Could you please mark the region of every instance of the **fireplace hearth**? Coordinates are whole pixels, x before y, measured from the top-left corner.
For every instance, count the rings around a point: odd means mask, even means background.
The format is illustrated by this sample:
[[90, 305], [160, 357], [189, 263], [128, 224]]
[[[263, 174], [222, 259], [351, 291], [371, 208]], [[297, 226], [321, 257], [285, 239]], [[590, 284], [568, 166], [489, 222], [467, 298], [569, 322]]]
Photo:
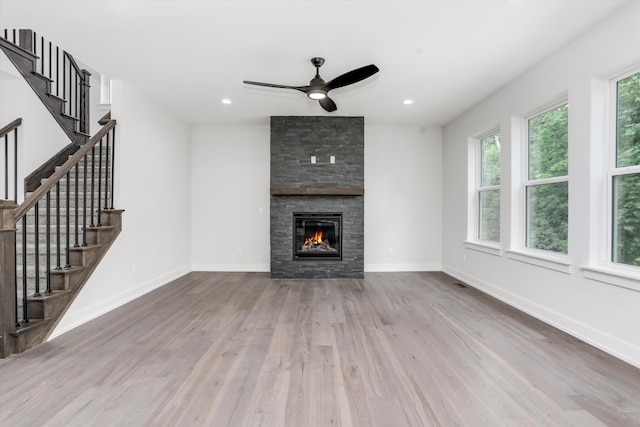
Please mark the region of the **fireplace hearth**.
[[341, 243], [342, 213], [293, 213], [293, 260], [342, 260]]

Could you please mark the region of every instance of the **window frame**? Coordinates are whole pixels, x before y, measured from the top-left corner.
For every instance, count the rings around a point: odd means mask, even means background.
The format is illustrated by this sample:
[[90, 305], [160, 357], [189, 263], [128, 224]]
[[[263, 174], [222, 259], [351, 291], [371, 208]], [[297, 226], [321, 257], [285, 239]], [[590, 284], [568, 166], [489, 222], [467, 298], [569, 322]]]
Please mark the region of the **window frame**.
[[640, 266], [637, 266], [614, 261], [614, 253], [615, 249], [614, 240], [616, 235], [614, 218], [615, 186], [615, 181], [616, 177], [628, 175], [640, 174], [640, 164], [620, 167], [617, 166], [618, 156], [618, 137], [617, 132], [618, 108], [618, 91], [617, 85], [622, 80], [636, 74], [640, 74], [640, 66], [610, 78], [608, 88], [609, 112], [607, 115], [607, 125], [608, 129], [607, 136], [607, 143], [609, 151], [606, 182], [607, 194], [607, 228], [605, 265], [611, 268], [633, 274], [640, 274]]
[[[522, 247], [525, 252], [537, 253], [545, 257], [545, 254], [554, 258], [558, 257], [568, 259], [570, 250], [569, 246], [569, 236], [567, 233], [567, 253], [537, 248], [529, 245], [530, 237], [530, 212], [528, 195], [531, 188], [544, 185], [567, 182], [567, 191], [569, 191], [569, 167], [566, 175], [547, 178], [530, 179], [530, 121], [534, 118], [542, 115], [553, 110], [566, 105], [568, 110], [569, 106], [568, 96], [564, 96], [551, 103], [547, 104], [543, 107], [538, 109], [523, 117], [523, 158], [522, 175], [522, 213], [521, 217], [522, 225]], [[567, 145], [567, 163], [569, 163], [569, 150]]]
[[501, 220], [498, 221], [498, 228], [500, 236], [498, 240], [490, 240], [482, 239], [480, 235], [481, 231], [481, 192], [498, 191], [498, 195], [500, 203], [499, 214], [502, 209], [502, 194], [501, 190], [502, 180], [502, 150], [500, 150], [500, 182], [495, 185], [491, 185], [483, 186], [482, 178], [483, 170], [483, 149], [482, 144], [485, 139], [496, 136], [498, 137], [498, 143], [501, 144], [501, 135], [500, 128], [496, 127], [489, 131], [483, 133], [479, 136], [475, 138], [475, 176], [474, 199], [474, 228], [473, 241], [490, 246], [500, 246], [502, 239]]

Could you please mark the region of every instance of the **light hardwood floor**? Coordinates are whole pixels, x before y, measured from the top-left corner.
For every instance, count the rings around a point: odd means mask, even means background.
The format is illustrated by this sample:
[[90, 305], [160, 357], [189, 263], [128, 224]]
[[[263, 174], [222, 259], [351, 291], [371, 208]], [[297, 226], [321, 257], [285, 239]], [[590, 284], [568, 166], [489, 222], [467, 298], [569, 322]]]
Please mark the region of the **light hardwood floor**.
[[640, 426], [640, 370], [455, 281], [443, 273], [367, 273], [364, 280], [271, 280], [265, 273], [207, 273], [195, 272], [25, 353], [0, 362], [0, 426], [7, 426], [358, 426]]

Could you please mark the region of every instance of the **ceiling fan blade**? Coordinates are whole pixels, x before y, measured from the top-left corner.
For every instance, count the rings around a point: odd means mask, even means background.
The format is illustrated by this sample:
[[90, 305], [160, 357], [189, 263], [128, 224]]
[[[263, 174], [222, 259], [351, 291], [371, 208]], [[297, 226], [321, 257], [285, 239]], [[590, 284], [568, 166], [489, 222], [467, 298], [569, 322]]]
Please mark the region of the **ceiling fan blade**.
[[300, 91], [305, 93], [309, 90], [310, 86], [297, 86], [283, 85], [266, 83], [250, 81], [243, 81], [244, 84], [246, 84], [266, 87], [279, 88], [292, 89]]
[[348, 72], [337, 77], [327, 83], [324, 87], [325, 90], [329, 91], [329, 90], [345, 86], [356, 83], [369, 77], [373, 75], [379, 71], [378, 67], [372, 64]]
[[319, 100], [319, 102], [323, 109], [324, 109], [329, 112], [332, 112], [338, 109], [334, 101], [328, 97], [324, 98]]

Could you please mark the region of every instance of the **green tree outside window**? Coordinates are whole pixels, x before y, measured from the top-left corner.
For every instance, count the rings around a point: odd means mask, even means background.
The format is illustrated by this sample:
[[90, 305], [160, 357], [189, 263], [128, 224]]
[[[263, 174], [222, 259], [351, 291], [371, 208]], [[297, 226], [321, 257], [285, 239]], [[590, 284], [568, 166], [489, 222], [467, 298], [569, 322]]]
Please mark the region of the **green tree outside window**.
[[[616, 168], [613, 178], [613, 229], [612, 262], [640, 266], [640, 174], [636, 166], [640, 166], [640, 73], [636, 73], [617, 82], [616, 101]], [[618, 170], [621, 168], [629, 168], [626, 170]]]
[[500, 242], [500, 139], [498, 134], [493, 134], [480, 140], [480, 187], [478, 191], [478, 239], [487, 241]]
[[[565, 104], [528, 119], [528, 180], [526, 188], [526, 247], [562, 253], [567, 253], [568, 248], [568, 106]], [[550, 178], [555, 182], [547, 182]]]

